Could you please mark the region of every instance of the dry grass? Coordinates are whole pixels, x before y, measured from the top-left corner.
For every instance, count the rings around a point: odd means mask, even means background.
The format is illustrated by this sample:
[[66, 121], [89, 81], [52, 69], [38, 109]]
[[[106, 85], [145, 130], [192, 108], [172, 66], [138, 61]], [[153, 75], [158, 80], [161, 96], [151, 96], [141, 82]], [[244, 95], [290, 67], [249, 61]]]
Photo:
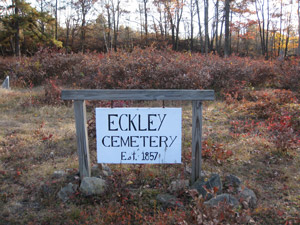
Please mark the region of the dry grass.
[[[120, 196], [133, 196], [131, 201], [126, 202], [136, 216], [137, 225], [141, 221], [154, 224], [158, 221], [169, 221], [184, 212], [186, 221], [193, 221], [189, 201], [184, 194], [179, 195], [185, 204], [186, 208], [180, 211], [168, 211], [167, 218], [153, 200], [157, 193], [166, 191], [170, 182], [176, 178], [188, 179], [185, 168], [190, 165], [191, 137], [191, 104], [183, 103], [183, 164], [174, 166], [166, 165], [147, 165], [143, 166], [133, 165], [123, 166], [119, 165], [113, 166], [114, 178], [120, 179], [104, 199], [79, 196], [67, 203], [62, 203], [57, 197], [57, 192], [69, 182], [78, 183], [76, 177], [78, 164], [77, 160], [74, 117], [72, 107], [62, 106], [50, 106], [31, 102], [32, 99], [42, 98], [43, 92], [41, 88], [30, 90], [18, 90], [8, 91], [0, 89], [0, 224], [60, 224], [81, 223], [98, 224], [117, 223], [116, 219], [126, 212]], [[212, 159], [204, 159], [203, 170], [217, 172], [223, 175], [230, 173], [237, 175], [257, 194], [259, 200], [257, 209], [250, 213], [257, 224], [283, 224], [287, 221], [300, 221], [300, 149], [289, 150], [288, 155], [281, 154], [273, 149], [272, 144], [263, 136], [231, 137], [230, 132], [231, 126], [229, 122], [239, 115], [231, 109], [223, 102], [204, 103], [203, 133], [204, 139], [214, 144], [221, 144], [224, 149], [233, 151], [233, 156], [224, 161], [218, 162]], [[63, 170], [67, 172], [66, 176], [59, 178], [52, 177], [55, 170]], [[93, 164], [96, 157], [93, 140], [91, 140], [91, 152]], [[162, 106], [160, 102], [146, 104], [153, 106]], [[166, 103], [166, 106], [181, 105], [178, 103]], [[138, 215], [145, 216], [144, 220], [138, 219]], [[127, 182], [132, 180], [133, 184]], [[147, 103], [138, 103], [142, 105]]]

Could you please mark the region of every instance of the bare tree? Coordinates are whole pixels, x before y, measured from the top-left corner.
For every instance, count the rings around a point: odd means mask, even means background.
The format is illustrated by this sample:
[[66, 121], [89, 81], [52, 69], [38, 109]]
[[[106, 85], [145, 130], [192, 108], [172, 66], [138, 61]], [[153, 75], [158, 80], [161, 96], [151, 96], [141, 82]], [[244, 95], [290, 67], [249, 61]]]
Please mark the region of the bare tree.
[[195, 0], [197, 13], [198, 22], [198, 26], [200, 39], [200, 46], [202, 54], [204, 52], [204, 48], [202, 34], [202, 29], [200, 15], [200, 9], [199, 0]]
[[208, 12], [209, 4], [209, 0], [204, 0], [204, 16], [205, 32], [205, 54], [208, 54], [209, 43], [208, 24], [209, 20], [208, 22]]
[[266, 0], [267, 2], [267, 20], [265, 20], [265, 0], [259, 0], [255, 0], [255, 5], [257, 18], [258, 20], [259, 32], [261, 43], [261, 54], [264, 55], [268, 60], [268, 41], [270, 18], [270, 11], [269, 0]]
[[230, 54], [230, 36], [229, 38], [230, 32], [230, 28], [229, 30], [230, 24], [229, 18], [230, 12], [230, 0], [225, 0], [225, 38], [224, 49], [224, 53], [225, 57], [228, 57]]
[[81, 34], [80, 39], [81, 51], [84, 52], [85, 52], [86, 42], [85, 44], [86, 32], [86, 17], [89, 12], [92, 8], [94, 4], [95, 4], [97, 0], [78, 0], [75, 2], [75, 6], [77, 7], [78, 12], [81, 16]]
[[297, 55], [300, 56], [300, 0], [298, 0], [298, 6], [297, 10], [298, 20], [298, 50]]
[[215, 13], [216, 25], [215, 29], [216, 45], [216, 51], [219, 52], [218, 36], [219, 19], [219, 0], [216, 0], [215, 9]]
[[55, 38], [57, 41], [58, 37], [58, 0], [55, 0]]
[[19, 0], [12, 0], [12, 5], [14, 8], [14, 18], [13, 22], [14, 34], [14, 54], [15, 56], [19, 56], [21, 55], [20, 50], [20, 25], [19, 21], [20, 19], [19, 10], [20, 4], [21, 4]]
[[190, 27], [191, 31], [190, 40], [190, 50], [193, 51], [194, 49], [193, 50], [194, 46], [194, 43], [193, 38], [194, 40], [193, 34], [194, 28], [193, 23], [194, 9], [194, 5], [193, 0], [190, 0]]
[[147, 16], [148, 18], [148, 13], [147, 4], [148, 0], [143, 0], [144, 10], [144, 18], [145, 24], [144, 23], [145, 34], [146, 44], [147, 46], [148, 32], [148, 20]]

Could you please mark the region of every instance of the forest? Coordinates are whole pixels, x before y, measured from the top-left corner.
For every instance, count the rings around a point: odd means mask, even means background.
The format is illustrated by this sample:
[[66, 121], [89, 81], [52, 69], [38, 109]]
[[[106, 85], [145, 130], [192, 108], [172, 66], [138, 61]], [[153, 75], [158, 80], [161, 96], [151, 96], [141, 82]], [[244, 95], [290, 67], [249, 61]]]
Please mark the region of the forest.
[[[300, 0], [290, 0], [120, 0], [0, 0], [0, 84], [9, 82], [11, 88], [1, 85], [0, 91], [0, 225], [21, 224], [183, 224], [216, 225], [239, 224], [259, 225], [280, 224], [289, 225], [300, 224], [300, 44]], [[95, 108], [127, 108], [181, 108], [181, 145], [165, 136], [155, 136], [147, 143], [153, 146], [159, 140], [160, 145], [176, 145], [182, 162], [177, 164], [106, 164], [98, 162]], [[201, 154], [193, 155], [193, 120], [195, 112], [194, 102], [165, 100], [147, 101], [137, 100], [85, 101], [87, 119], [81, 123], [88, 135], [89, 156], [91, 167], [91, 177], [84, 177], [80, 172], [76, 127], [75, 122], [77, 101], [63, 100], [62, 95], [65, 91], [77, 89], [102, 89], [107, 92], [116, 89], [138, 89], [140, 93], [147, 89], [171, 91], [208, 91], [215, 94], [214, 101], [202, 101], [201, 122]], [[121, 143], [135, 147], [137, 139], [118, 139], [105, 136], [105, 146]], [[201, 158], [200, 175], [196, 181], [192, 181], [193, 161], [196, 157]], [[143, 160], [159, 157], [157, 152], [148, 150], [141, 153]], [[133, 119], [127, 125], [145, 129], [145, 124], [134, 124]], [[148, 130], [155, 129], [150, 120], [155, 115], [148, 117]], [[120, 118], [112, 127], [116, 130], [116, 123], [126, 129]], [[120, 159], [129, 160], [129, 156], [123, 151]], [[165, 124], [161, 115], [159, 125]]]
[[137, 46], [143, 48], [150, 46], [160, 48], [170, 47], [176, 51], [185, 51], [217, 54], [221, 56], [234, 54], [241, 56], [261, 56], [266, 58], [285, 57], [299, 55], [300, 22], [299, 1], [293, 0], [206, 0], [202, 1], [196, 0], [137, 0], [133, 1], [109, 0], [79, 0], [75, 1], [51, 0], [14, 0], [10, 1], [1, 1], [0, 48], [2, 56], [13, 55], [17, 56], [22, 55], [31, 56], [41, 48], [50, 47], [48, 48], [64, 49], [66, 53], [75, 52], [107, 52], [119, 49], [130, 51]]

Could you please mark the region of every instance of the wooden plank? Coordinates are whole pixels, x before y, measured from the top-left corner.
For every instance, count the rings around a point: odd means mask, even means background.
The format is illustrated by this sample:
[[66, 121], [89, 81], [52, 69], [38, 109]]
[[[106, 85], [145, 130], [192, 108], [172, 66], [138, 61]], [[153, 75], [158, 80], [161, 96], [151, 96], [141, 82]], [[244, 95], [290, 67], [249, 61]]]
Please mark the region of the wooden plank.
[[84, 177], [90, 177], [91, 175], [90, 159], [89, 155], [88, 136], [87, 129], [86, 108], [85, 101], [81, 100], [75, 100], [74, 103], [75, 118], [76, 128], [77, 144], [79, 163], [79, 169], [81, 181]]
[[200, 179], [201, 170], [202, 142], [202, 102], [200, 101], [193, 101], [192, 118], [192, 165], [191, 184], [193, 184], [199, 177]]
[[192, 100], [205, 101], [214, 100], [215, 96], [213, 90], [189, 90], [157, 89], [153, 90], [145, 89], [147, 90], [137, 89], [130, 89], [126, 90], [116, 89], [109, 90], [103, 89], [87, 89], [83, 90], [62, 90], [62, 99], [65, 100]]

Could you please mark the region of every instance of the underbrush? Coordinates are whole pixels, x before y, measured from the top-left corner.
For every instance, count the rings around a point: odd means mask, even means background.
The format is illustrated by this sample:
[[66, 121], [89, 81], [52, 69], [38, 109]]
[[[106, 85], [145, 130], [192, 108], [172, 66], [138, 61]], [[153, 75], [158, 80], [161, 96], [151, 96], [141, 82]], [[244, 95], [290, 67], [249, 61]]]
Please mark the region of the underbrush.
[[[222, 95], [236, 95], [241, 100], [244, 89], [259, 88], [264, 87], [286, 89], [299, 93], [300, 67], [300, 63], [299, 59], [294, 59], [290, 61], [267, 61], [236, 57], [222, 58], [214, 55], [210, 55], [206, 57], [200, 54], [181, 53], [168, 50], [161, 51], [153, 48], [142, 49], [136, 48], [131, 52], [121, 51], [104, 54], [88, 53], [90, 54], [65, 54], [61, 52], [55, 52], [46, 49], [37, 53], [33, 57], [29, 58], [24, 57], [19, 59], [13, 58], [2, 58], [0, 61], [0, 68], [1, 70], [0, 79], [4, 79], [5, 75], [9, 75], [14, 86], [19, 86], [28, 87], [31, 85], [35, 86], [45, 84], [47, 88], [54, 82], [60, 86], [71, 88], [100, 89], [200, 89], [213, 89]], [[55, 93], [48, 93], [55, 90], [51, 88], [47, 91], [46, 102], [57, 102]]]
[[235, 97], [228, 95], [226, 101], [231, 109], [235, 111], [234, 113], [244, 119], [231, 121], [232, 129], [232, 135], [236, 137], [241, 135], [245, 137], [252, 135], [260, 136], [266, 132], [270, 142], [274, 144], [276, 149], [280, 152], [287, 153], [290, 148], [297, 148], [300, 142], [300, 111], [299, 102], [294, 93], [290, 91], [277, 89], [273, 90], [269, 89], [270, 90], [244, 91], [242, 100], [238, 100], [237, 94]]

